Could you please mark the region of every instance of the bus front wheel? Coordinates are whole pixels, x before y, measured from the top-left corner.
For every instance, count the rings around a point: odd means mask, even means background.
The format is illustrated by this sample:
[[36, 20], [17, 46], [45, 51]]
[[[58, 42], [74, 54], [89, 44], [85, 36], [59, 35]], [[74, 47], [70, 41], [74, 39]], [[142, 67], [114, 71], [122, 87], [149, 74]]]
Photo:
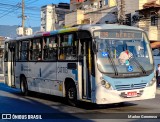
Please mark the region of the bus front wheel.
[[69, 84], [66, 89], [66, 97], [67, 101], [70, 105], [75, 106], [77, 105], [77, 93], [76, 86], [73, 84]]
[[21, 78], [20, 87], [22, 95], [26, 96], [27, 94], [28, 96], [28, 89], [27, 82], [25, 77], [23, 77]]

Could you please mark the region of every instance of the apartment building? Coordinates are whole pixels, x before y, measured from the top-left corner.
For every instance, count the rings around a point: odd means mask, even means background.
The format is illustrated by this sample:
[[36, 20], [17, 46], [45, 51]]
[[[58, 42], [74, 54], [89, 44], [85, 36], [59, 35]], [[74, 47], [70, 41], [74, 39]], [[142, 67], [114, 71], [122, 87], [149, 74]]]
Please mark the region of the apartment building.
[[70, 3], [70, 7], [71, 13], [67, 14], [65, 17], [65, 26], [72, 26], [78, 24], [88, 24], [105, 23], [113, 23], [117, 22], [117, 11], [116, 0], [71, 0]]
[[[160, 0], [124, 0], [124, 10], [125, 14], [123, 15], [127, 15], [125, 17], [126, 20], [128, 18], [130, 22], [129, 23], [128, 25], [135, 26], [136, 26], [143, 29], [148, 35], [150, 40], [160, 40], [160, 21], [159, 17], [160, 11]], [[121, 0], [117, 0], [117, 4], [119, 8]], [[118, 7], [118, 13], [120, 10], [119, 9]], [[120, 14], [119, 12], [118, 15]]]
[[70, 7], [68, 3], [60, 3], [57, 5], [53, 4], [44, 6], [41, 7], [41, 31], [47, 31], [56, 30], [63, 27], [64, 25], [65, 14], [69, 13], [70, 9]]
[[34, 34], [33, 33], [33, 32], [32, 28], [24, 28], [24, 32], [23, 29], [21, 26], [16, 29], [17, 35], [17, 36], [21, 36], [25, 35], [26, 36]]
[[143, 4], [143, 8], [139, 10], [137, 10], [138, 14], [141, 18], [139, 20], [138, 25], [137, 23], [138, 27], [139, 27], [143, 29], [148, 33], [149, 39], [154, 41], [155, 39], [155, 41], [160, 40], [160, 17], [159, 19], [160, 13], [160, 0], [148, 0], [147, 2]]

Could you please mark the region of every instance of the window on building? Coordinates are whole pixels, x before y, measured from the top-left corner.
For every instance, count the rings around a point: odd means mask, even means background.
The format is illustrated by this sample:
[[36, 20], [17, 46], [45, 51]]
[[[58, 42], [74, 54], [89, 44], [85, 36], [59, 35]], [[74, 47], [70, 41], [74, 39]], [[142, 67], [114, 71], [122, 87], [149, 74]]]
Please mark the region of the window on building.
[[74, 34], [69, 34], [65, 35], [62, 35], [61, 37], [59, 51], [59, 60], [77, 60], [77, 41]]
[[154, 16], [151, 16], [151, 26], [157, 26], [158, 24], [158, 17], [156, 15], [152, 15]]
[[58, 38], [56, 37], [47, 37], [44, 39], [43, 52], [43, 59], [46, 60], [57, 60], [57, 51], [58, 47], [57, 49], [58, 44], [57, 41], [58, 43]]
[[104, 5], [108, 5], [108, 0], [104, 0]]
[[102, 8], [102, 1], [100, 0], [99, 3], [99, 8]]

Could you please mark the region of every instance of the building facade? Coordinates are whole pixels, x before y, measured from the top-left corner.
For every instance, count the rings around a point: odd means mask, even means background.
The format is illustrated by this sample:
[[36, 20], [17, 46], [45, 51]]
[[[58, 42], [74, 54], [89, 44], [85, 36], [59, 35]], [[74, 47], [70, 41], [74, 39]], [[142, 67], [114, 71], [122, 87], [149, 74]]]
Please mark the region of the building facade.
[[25, 35], [26, 36], [34, 34], [33, 33], [33, 32], [32, 28], [24, 28], [24, 32], [22, 27], [18, 27], [16, 30], [18, 36], [21, 36]]
[[138, 25], [137, 23], [138, 27], [139, 27], [143, 29], [147, 32], [148, 35], [150, 40], [154, 41], [158, 41], [159, 40], [160, 42], [160, 17], [159, 19], [160, 15], [160, 2], [159, 0], [155, 1], [157, 0], [153, 1], [154, 0], [148, 0], [144, 5], [143, 3], [143, 8], [139, 10], [137, 10], [138, 14], [142, 17], [139, 19]]
[[[141, 28], [146, 31], [149, 36], [150, 41], [151, 40], [160, 40], [160, 21], [159, 16], [160, 0], [70, 0], [70, 10], [65, 8], [67, 5], [63, 8], [57, 5], [51, 5], [43, 6], [41, 10], [41, 31], [49, 31], [58, 29], [64, 27], [69, 27], [81, 24], [96, 24], [101, 23], [99, 24], [110, 23], [118, 23], [122, 15], [125, 22], [125, 24], [132, 26], [136, 26]], [[62, 6], [66, 4], [61, 5]]]
[[160, 40], [160, 21], [159, 17], [160, 9], [160, 0], [125, 0], [124, 3], [124, 8], [126, 20], [128, 17], [128, 21], [130, 21], [128, 25], [133, 26], [135, 26], [141, 28], [146, 32], [147, 32], [148, 36], [149, 36], [149, 40], [156, 40], [154, 41]]
[[[71, 0], [70, 3], [70, 7], [71, 13], [67, 14], [65, 17], [65, 26], [72, 26], [78, 24], [88, 24], [105, 23], [113, 23], [117, 22], [117, 16], [116, 14], [117, 10], [116, 1], [110, 0]], [[69, 18], [70, 18], [70, 20], [70, 22], [69, 22], [67, 18]], [[72, 20], [70, 17], [74, 17], [73, 18]]]
[[58, 29], [63, 27], [64, 25], [65, 14], [69, 13], [70, 10], [68, 9], [70, 8], [69, 4], [65, 3], [60, 3], [57, 5], [53, 4], [44, 6], [41, 7], [41, 31], [49, 31]]

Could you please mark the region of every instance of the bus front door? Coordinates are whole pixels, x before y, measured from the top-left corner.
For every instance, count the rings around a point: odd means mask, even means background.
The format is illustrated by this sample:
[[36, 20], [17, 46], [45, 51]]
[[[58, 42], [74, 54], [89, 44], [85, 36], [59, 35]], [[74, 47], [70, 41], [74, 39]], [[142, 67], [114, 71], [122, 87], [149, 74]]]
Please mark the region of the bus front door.
[[79, 57], [79, 61], [80, 59], [82, 63], [82, 98], [85, 99], [91, 100], [91, 84], [92, 86], [91, 77], [91, 71], [92, 63], [91, 59], [92, 61], [91, 57], [92, 53], [91, 52], [91, 40], [87, 39], [86, 40], [84, 39], [78, 44], [82, 45], [80, 46], [81, 50], [80, 48], [81, 54], [81, 60]]

